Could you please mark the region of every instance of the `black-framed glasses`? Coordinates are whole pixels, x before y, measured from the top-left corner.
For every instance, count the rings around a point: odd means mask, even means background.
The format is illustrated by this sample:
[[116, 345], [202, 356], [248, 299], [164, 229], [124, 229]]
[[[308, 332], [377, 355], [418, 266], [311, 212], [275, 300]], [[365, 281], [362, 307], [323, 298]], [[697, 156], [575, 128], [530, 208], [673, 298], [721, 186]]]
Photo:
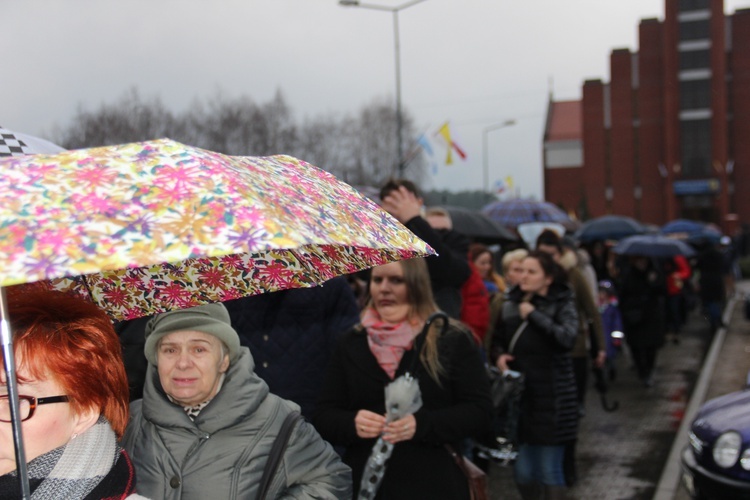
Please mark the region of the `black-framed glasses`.
[[[34, 414], [37, 407], [41, 405], [47, 404], [68, 402], [70, 398], [66, 395], [55, 396], [39, 398], [33, 396], [19, 395], [19, 404], [21, 421], [29, 420]], [[0, 422], [11, 422], [11, 413], [9, 395], [0, 395]]]

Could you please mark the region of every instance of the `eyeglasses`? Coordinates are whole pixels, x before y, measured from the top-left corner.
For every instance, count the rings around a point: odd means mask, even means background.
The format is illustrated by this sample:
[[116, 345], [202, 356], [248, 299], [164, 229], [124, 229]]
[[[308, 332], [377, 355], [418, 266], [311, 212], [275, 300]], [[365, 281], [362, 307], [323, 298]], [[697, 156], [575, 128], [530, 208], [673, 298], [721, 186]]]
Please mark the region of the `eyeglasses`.
[[[33, 416], [36, 409], [39, 405], [68, 402], [70, 398], [66, 395], [38, 398], [33, 396], [19, 395], [20, 416], [22, 421], [28, 420]], [[11, 422], [11, 413], [9, 395], [0, 395], [0, 422]]]

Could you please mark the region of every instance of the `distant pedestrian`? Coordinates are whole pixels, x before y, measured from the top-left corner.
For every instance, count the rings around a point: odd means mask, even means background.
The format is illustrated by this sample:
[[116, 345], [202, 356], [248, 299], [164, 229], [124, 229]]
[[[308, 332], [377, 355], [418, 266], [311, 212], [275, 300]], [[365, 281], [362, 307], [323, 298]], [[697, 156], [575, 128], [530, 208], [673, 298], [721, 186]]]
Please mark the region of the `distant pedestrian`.
[[598, 285], [599, 312], [601, 316], [606, 345], [607, 357], [605, 365], [605, 373], [609, 380], [613, 381], [616, 377], [616, 359], [618, 358], [622, 348], [623, 325], [622, 318], [618, 304], [618, 300], [614, 286], [609, 280], [601, 280]]
[[679, 343], [679, 337], [683, 321], [686, 316], [684, 309], [686, 306], [686, 283], [688, 283], [692, 273], [690, 266], [686, 258], [680, 254], [664, 262], [666, 282], [666, 316], [667, 338], [672, 340], [675, 344]]
[[440, 207], [431, 207], [426, 210], [425, 217], [430, 226], [441, 236], [443, 242], [454, 253], [455, 257], [465, 260], [470, 269], [470, 274], [460, 288], [461, 303], [459, 319], [471, 330], [477, 342], [481, 346], [488, 330], [489, 322], [489, 308], [490, 296], [483, 282], [482, 278], [469, 256], [470, 241], [468, 237], [458, 231], [454, 230], [451, 216], [446, 210]]
[[460, 319], [462, 297], [460, 289], [469, 277], [471, 272], [466, 257], [466, 250], [460, 255], [454, 251], [455, 245], [451, 246], [445, 240], [445, 235], [433, 229], [423, 216], [423, 200], [415, 184], [411, 181], [404, 179], [395, 179], [387, 182], [380, 190], [380, 196], [382, 207], [409, 229], [435, 249], [438, 254], [426, 258], [435, 302], [446, 314], [455, 319]]
[[708, 320], [711, 334], [715, 333], [722, 324], [722, 310], [726, 296], [724, 276], [725, 266], [723, 256], [716, 246], [708, 241], [698, 246], [698, 256], [696, 266], [698, 273], [698, 282], [699, 294], [704, 314]]
[[654, 383], [654, 371], [658, 351], [664, 344], [665, 333], [664, 306], [666, 289], [664, 277], [650, 259], [644, 256], [631, 256], [620, 270], [617, 283], [620, 310], [622, 315], [625, 337], [640, 379], [646, 387], [651, 387]]

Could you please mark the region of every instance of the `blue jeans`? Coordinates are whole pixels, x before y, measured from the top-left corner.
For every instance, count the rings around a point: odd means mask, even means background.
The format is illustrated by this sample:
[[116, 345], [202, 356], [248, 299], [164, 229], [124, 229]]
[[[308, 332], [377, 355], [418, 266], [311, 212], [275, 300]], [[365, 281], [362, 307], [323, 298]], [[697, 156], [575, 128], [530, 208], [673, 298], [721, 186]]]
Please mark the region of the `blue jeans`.
[[517, 459], [514, 466], [515, 479], [518, 484], [541, 484], [549, 486], [566, 486], [563, 468], [564, 451], [565, 449], [564, 445], [550, 446], [521, 444], [519, 448]]

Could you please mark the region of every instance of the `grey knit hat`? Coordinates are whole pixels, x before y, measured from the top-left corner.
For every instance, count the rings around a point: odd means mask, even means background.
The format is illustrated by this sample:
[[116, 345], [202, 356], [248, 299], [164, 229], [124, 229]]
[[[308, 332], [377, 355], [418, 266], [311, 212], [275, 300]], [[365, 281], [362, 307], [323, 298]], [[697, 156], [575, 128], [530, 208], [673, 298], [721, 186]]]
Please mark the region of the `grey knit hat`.
[[179, 309], [156, 315], [146, 324], [144, 353], [150, 363], [157, 366], [157, 349], [159, 342], [165, 335], [177, 331], [189, 330], [201, 332], [215, 336], [225, 344], [229, 351], [230, 365], [240, 356], [240, 343], [238, 333], [232, 328], [229, 313], [222, 303], [213, 303], [188, 309]]

